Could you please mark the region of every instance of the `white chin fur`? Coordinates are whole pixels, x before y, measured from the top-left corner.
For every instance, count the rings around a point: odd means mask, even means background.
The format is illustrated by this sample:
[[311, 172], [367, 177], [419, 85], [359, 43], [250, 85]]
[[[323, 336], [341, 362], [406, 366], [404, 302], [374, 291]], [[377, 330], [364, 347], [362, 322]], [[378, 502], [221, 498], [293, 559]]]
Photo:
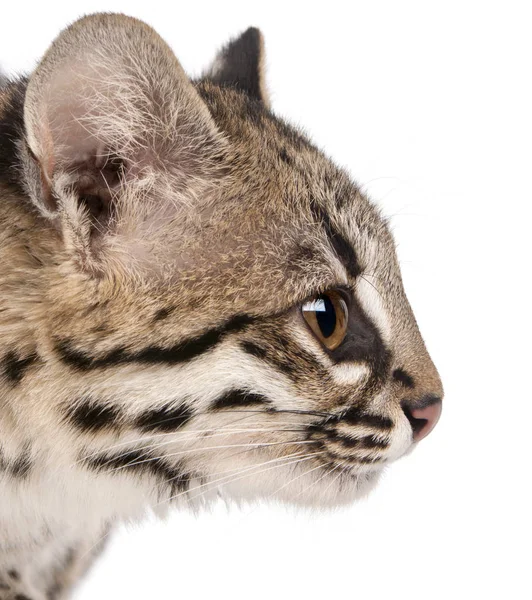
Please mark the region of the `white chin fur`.
[[193, 487], [186, 496], [187, 503], [193, 510], [209, 504], [214, 500], [221, 497], [226, 503], [239, 505], [259, 502], [272, 503], [280, 503], [296, 507], [322, 510], [335, 508], [348, 505], [365, 497], [375, 488], [380, 478], [382, 470], [338, 477], [334, 473], [327, 477], [323, 477], [323, 473], [315, 476], [297, 476], [286, 478], [272, 477], [265, 479], [264, 477], [249, 479], [245, 482], [234, 482], [210, 488], [207, 493], [195, 493]]

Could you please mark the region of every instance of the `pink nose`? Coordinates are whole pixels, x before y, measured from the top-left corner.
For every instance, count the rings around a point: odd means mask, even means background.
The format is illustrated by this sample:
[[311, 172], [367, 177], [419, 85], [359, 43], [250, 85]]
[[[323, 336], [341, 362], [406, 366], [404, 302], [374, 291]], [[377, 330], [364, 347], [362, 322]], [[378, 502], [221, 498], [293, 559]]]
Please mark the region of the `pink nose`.
[[418, 408], [411, 407], [407, 405], [403, 405], [403, 409], [413, 429], [413, 441], [418, 442], [427, 436], [433, 430], [440, 418], [442, 410], [442, 403], [441, 398], [434, 396], [429, 396], [421, 403], [426, 405]]

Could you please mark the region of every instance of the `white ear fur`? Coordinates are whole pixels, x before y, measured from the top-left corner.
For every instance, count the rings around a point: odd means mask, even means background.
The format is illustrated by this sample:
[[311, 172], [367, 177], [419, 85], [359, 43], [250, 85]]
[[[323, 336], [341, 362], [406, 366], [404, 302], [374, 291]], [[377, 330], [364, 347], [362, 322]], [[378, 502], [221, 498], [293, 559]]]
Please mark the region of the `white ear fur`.
[[44, 215], [61, 223], [66, 241], [83, 256], [81, 263], [87, 264], [95, 261], [94, 240], [103, 248], [105, 234], [120, 235], [120, 229], [126, 229], [131, 237], [136, 228], [150, 229], [144, 224], [156, 211], [158, 219], [202, 196], [216, 178], [225, 149], [225, 141], [219, 133], [206, 107], [167, 44], [148, 25], [123, 15], [97, 14], [78, 20], [58, 36], [30, 79], [25, 100], [25, 124], [28, 144], [40, 172], [40, 183], [27, 186], [35, 191], [33, 200]]

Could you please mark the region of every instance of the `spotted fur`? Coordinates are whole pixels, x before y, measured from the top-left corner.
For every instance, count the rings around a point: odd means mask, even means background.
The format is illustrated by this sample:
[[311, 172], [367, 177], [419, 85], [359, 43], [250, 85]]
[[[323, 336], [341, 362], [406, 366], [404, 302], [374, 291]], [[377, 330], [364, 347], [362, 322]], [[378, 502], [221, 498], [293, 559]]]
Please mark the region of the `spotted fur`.
[[[413, 426], [402, 407], [432, 403], [442, 397], [441, 381], [428, 355], [404, 293], [392, 238], [384, 220], [346, 173], [330, 162], [304, 135], [271, 112], [263, 78], [263, 44], [260, 32], [252, 28], [222, 50], [203, 78], [190, 82], [169, 47], [145, 24], [122, 15], [99, 14], [79, 20], [60, 34], [30, 77], [10, 81], [0, 89], [0, 494], [0, 600], [48, 600], [65, 598], [96, 555], [111, 526], [120, 519], [141, 517], [148, 507], [160, 512], [173, 505], [198, 506], [221, 494], [238, 500], [273, 497], [292, 503], [322, 506], [350, 502], [369, 491], [385, 466], [411, 450]], [[307, 299], [332, 288], [341, 289], [350, 303], [347, 335], [338, 349], [327, 351], [305, 323], [300, 308]]]

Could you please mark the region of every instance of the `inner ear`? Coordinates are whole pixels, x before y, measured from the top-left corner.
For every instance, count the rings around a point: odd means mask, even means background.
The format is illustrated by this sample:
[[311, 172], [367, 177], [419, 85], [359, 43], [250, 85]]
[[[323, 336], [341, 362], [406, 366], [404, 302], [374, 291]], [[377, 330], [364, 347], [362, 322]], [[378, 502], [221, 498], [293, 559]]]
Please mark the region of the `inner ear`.
[[24, 101], [24, 122], [29, 159], [24, 162], [30, 197], [43, 216], [62, 232], [65, 245], [83, 269], [98, 272], [119, 260], [125, 262], [131, 252], [149, 262], [147, 249], [158, 247], [153, 240], [155, 223], [171, 223], [178, 214], [209, 197], [207, 193], [224, 174], [223, 163], [229, 145], [218, 129], [208, 109], [167, 44], [146, 24], [124, 15], [103, 13], [81, 18], [61, 33], [30, 77]]
[[245, 93], [269, 107], [269, 100], [265, 84], [264, 67], [264, 41], [261, 31], [254, 27], [250, 27], [236, 39], [230, 41], [218, 54], [210, 67], [205, 74], [205, 78], [221, 86], [235, 88]]
[[113, 212], [113, 200], [125, 179], [126, 171], [126, 162], [114, 153], [107, 153], [103, 155], [98, 155], [87, 161], [74, 166], [71, 173], [74, 183], [70, 186], [78, 200], [79, 206], [87, 212], [94, 224], [108, 224]]

